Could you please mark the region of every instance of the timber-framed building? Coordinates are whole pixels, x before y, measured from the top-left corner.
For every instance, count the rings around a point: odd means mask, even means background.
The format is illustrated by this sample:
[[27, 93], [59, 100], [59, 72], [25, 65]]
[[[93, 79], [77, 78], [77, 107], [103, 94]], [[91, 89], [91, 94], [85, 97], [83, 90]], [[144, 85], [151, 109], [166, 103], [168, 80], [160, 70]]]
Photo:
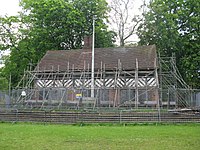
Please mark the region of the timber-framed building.
[[[70, 50], [52, 50], [47, 52], [37, 65], [35, 69], [26, 71], [22, 80], [19, 85], [23, 86], [12, 91], [12, 97], [16, 99], [12, 103], [17, 105], [34, 106], [40, 107], [51, 106], [61, 107], [64, 106], [69, 107], [73, 106], [94, 107], [129, 107], [133, 108], [144, 107], [156, 107], [158, 108], [167, 106], [168, 108], [187, 107], [192, 105], [196, 105], [194, 95], [187, 85], [182, 79], [180, 74], [177, 70], [175, 62], [175, 57], [166, 57], [164, 58], [158, 57], [155, 45], [129, 47], [99, 48], [95, 48], [94, 61], [94, 84], [92, 87], [92, 66], [91, 64], [92, 60], [91, 39], [86, 37], [84, 46], [82, 49]], [[92, 89], [94, 93], [94, 97], [91, 97], [91, 93]]]

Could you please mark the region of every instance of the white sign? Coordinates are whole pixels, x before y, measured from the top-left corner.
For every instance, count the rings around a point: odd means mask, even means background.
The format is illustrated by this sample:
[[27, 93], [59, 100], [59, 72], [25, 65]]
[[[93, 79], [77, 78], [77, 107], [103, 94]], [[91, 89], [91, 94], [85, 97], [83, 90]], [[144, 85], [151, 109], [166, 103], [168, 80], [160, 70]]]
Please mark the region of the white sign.
[[22, 91], [21, 96], [26, 96], [26, 92], [24, 91]]

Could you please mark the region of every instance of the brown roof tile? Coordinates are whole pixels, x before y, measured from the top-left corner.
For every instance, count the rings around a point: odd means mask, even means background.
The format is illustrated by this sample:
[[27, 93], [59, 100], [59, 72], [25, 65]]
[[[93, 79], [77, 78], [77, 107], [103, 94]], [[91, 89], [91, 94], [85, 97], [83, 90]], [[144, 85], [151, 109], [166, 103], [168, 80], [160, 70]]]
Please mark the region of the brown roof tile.
[[[122, 69], [127, 70], [134, 70], [136, 67], [136, 58], [138, 61], [140, 71], [141, 70], [146, 70], [153, 69], [154, 67], [154, 62], [156, 57], [157, 57], [156, 53], [156, 49], [155, 45], [152, 45], [148, 46], [142, 46], [126, 48], [95, 48], [95, 69], [100, 69], [101, 67], [101, 63], [106, 66], [106, 70], [115, 70], [118, 65], [119, 60], [120, 61], [122, 65]], [[80, 49], [76, 50], [64, 50], [48, 51], [45, 55], [41, 60], [36, 68], [36, 69], [41, 71], [48, 70], [57, 70], [64, 71], [68, 69], [68, 65], [70, 69], [72, 69], [74, 65], [74, 69], [78, 70], [82, 70], [84, 67], [84, 63], [87, 70], [89, 64], [90, 68], [91, 66], [91, 49]]]

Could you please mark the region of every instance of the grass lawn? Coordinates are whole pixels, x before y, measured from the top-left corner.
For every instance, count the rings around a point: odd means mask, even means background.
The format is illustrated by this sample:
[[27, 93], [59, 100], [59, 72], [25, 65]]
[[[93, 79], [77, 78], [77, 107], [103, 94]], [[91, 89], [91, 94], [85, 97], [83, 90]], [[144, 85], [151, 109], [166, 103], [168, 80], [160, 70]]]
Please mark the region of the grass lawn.
[[108, 126], [104, 126], [92, 125], [88, 126], [56, 125], [49, 125], [18, 123], [16, 124], [0, 123], [0, 150], [83, 150], [107, 150], [111, 149], [126, 150], [166, 150], [200, 150], [200, 124], [176, 125], [136, 125], [122, 126], [118, 125]]

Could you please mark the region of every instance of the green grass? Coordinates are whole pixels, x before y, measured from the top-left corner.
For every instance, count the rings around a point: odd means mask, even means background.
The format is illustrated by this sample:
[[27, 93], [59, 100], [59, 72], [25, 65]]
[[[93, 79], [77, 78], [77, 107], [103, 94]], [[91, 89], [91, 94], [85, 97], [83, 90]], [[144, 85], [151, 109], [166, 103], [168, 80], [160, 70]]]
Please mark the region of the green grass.
[[113, 125], [102, 126], [94, 125], [87, 126], [57, 125], [49, 125], [18, 123], [16, 124], [0, 123], [0, 150], [63, 150], [103, 150], [115, 149], [122, 150], [164, 150], [200, 150], [200, 124], [176, 125], [131, 125], [127, 126]]

